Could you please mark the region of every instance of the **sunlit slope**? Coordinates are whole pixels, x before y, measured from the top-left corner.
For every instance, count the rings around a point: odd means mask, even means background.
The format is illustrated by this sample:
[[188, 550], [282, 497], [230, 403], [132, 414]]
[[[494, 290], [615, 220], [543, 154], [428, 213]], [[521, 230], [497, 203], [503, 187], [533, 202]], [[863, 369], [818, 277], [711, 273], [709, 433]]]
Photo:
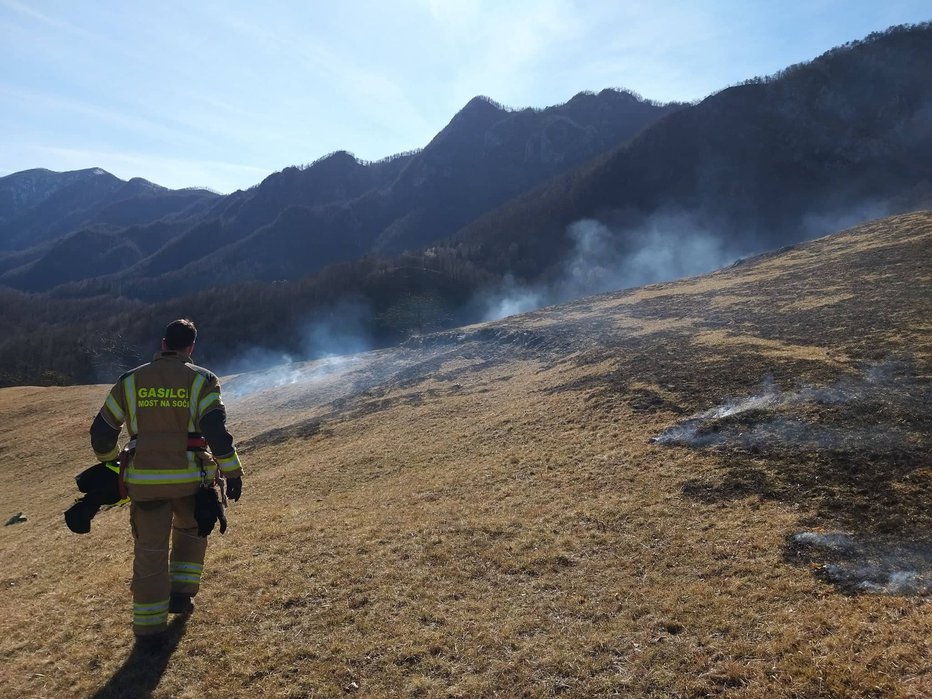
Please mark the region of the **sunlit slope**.
[[154, 696], [642, 696], [929, 696], [932, 692], [932, 507], [930, 403], [932, 332], [932, 212], [888, 219], [741, 264], [705, 277], [611, 294], [494, 323], [413, 340], [399, 349], [231, 378], [225, 384], [229, 414], [248, 472], [242, 501], [230, 508], [231, 531], [212, 536], [203, 590], [171, 656], [143, 662], [130, 654], [130, 536], [125, 508], [100, 513], [89, 536], [71, 535], [60, 517], [74, 493], [71, 477], [91, 460], [86, 431], [107, 387], [0, 390], [1, 516], [22, 512], [28, 521], [0, 528], [0, 695], [14, 696], [116, 696], [154, 687]]

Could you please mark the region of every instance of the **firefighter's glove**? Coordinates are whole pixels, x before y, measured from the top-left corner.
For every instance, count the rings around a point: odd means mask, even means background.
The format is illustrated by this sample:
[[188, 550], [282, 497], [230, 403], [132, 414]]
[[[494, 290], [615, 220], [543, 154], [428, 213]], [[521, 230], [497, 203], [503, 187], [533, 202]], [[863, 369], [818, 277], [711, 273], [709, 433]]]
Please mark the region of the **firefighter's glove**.
[[64, 518], [69, 529], [74, 533], [85, 534], [91, 531], [91, 521], [96, 515], [102, 506], [115, 504], [121, 500], [118, 478], [118, 467], [113, 469], [113, 462], [103, 462], [86, 469], [75, 477], [76, 484], [80, 492], [84, 493], [83, 497], [77, 501], [64, 514]]
[[198, 525], [198, 536], [207, 537], [213, 530], [216, 523], [220, 521], [220, 534], [226, 533], [227, 523], [222, 504], [215, 487], [201, 487], [195, 497], [195, 519]]
[[238, 501], [241, 495], [242, 483], [242, 479], [239, 477], [230, 477], [226, 479], [226, 494], [228, 499], [234, 501]]
[[64, 514], [65, 521], [69, 529], [74, 533], [83, 534], [89, 533], [91, 529], [91, 521], [100, 508], [100, 504], [87, 496], [74, 503]]
[[101, 462], [87, 469], [75, 477], [76, 484], [80, 492], [87, 494], [91, 500], [95, 500], [102, 505], [109, 505], [116, 504], [121, 499], [119, 489], [118, 465], [114, 468], [115, 462]]

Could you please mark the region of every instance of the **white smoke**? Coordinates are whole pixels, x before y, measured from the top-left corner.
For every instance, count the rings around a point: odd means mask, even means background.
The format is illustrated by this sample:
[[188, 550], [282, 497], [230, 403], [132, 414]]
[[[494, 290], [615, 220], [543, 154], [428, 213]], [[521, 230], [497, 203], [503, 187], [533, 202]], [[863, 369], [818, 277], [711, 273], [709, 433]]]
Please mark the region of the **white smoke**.
[[814, 548], [818, 548], [842, 553], [854, 550], [855, 546], [854, 540], [849, 534], [838, 532], [830, 533], [802, 532], [791, 536], [792, 543], [800, 547], [804, 546]]
[[643, 225], [634, 230], [617, 233], [597, 220], [583, 220], [570, 225], [568, 235], [574, 242], [574, 253], [565, 267], [564, 278], [557, 284], [563, 296], [572, 297], [633, 287], [707, 273], [731, 263], [739, 256], [736, 251], [728, 248], [720, 237], [707, 230], [693, 217], [684, 213], [661, 213], [653, 216]]
[[654, 215], [637, 228], [618, 231], [599, 221], [586, 219], [570, 224], [566, 234], [573, 244], [572, 251], [561, 267], [555, 280], [546, 286], [523, 286], [509, 276], [495, 292], [487, 294], [481, 299], [484, 308], [483, 321], [489, 321], [590, 295], [707, 273], [731, 263], [737, 259], [742, 251], [726, 245], [721, 237], [704, 228], [694, 216], [680, 212], [665, 212]]
[[[258, 346], [244, 349], [219, 372], [226, 375], [239, 374], [224, 385], [224, 395], [233, 398], [241, 398], [261, 390], [299, 383], [319, 381], [339, 371], [358, 360], [358, 355], [370, 350], [372, 344], [366, 328], [371, 312], [365, 304], [343, 301], [318, 313], [299, 330], [293, 343], [297, 347], [294, 354], [269, 350]], [[317, 358], [310, 362], [300, 358]]]
[[801, 227], [803, 238], [809, 239], [823, 236], [850, 228], [869, 221], [884, 218], [897, 212], [892, 202], [874, 201], [867, 201], [855, 206], [846, 207], [842, 212], [835, 211], [827, 212], [810, 212], [803, 217]]
[[505, 278], [500, 288], [493, 292], [485, 294], [479, 301], [484, 309], [481, 321], [492, 321], [538, 309], [548, 304], [549, 294], [545, 291], [532, 289], [518, 284], [510, 273]]
[[826, 449], [887, 448], [908, 443], [908, 437], [892, 426], [875, 426], [854, 430], [818, 425], [773, 414], [762, 416], [751, 425], [736, 426], [719, 424], [721, 420], [757, 410], [775, 411], [805, 405], [830, 405], [869, 400], [905, 400], [912, 394], [907, 379], [895, 375], [896, 362], [889, 361], [870, 366], [862, 377], [844, 377], [831, 386], [821, 387], [806, 386], [796, 391], [779, 391], [770, 377], [766, 377], [758, 391], [750, 396], [729, 399], [711, 409], [695, 414], [664, 430], [652, 439], [654, 443], [701, 448], [720, 445], [751, 447], [780, 442], [791, 443], [804, 448]]
[[302, 335], [301, 355], [305, 357], [324, 357], [357, 354], [372, 349], [372, 342], [367, 329], [370, 324], [372, 312], [367, 304], [350, 300], [344, 300], [319, 313], [305, 325]]
[[[867, 569], [867, 574], [860, 573], [865, 578], [858, 585], [859, 589], [867, 593], [895, 595], [927, 595], [932, 593], [932, 582], [927, 575], [923, 575], [916, 571], [903, 571], [881, 572], [872, 567]], [[827, 575], [838, 574], [833, 571], [826, 570]], [[843, 568], [840, 573], [845, 574]]]
[[234, 400], [248, 397], [258, 392], [290, 385], [315, 383], [349, 370], [362, 360], [357, 356], [331, 356], [320, 360], [308, 362], [288, 362], [262, 370], [236, 375], [225, 382], [223, 390], [224, 397]]
[[718, 419], [746, 412], [752, 410], [770, 408], [782, 403], [795, 401], [795, 397], [791, 394], [781, 394], [775, 387], [771, 376], [767, 376], [764, 381], [762, 389], [758, 394], [739, 399], [730, 399], [721, 405], [711, 409], [697, 416], [700, 419]]

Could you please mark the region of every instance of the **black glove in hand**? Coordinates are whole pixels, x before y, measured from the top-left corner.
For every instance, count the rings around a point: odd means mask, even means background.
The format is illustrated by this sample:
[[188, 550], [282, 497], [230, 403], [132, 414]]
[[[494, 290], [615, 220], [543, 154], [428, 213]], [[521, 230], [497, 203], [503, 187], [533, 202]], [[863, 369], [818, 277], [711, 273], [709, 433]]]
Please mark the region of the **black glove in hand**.
[[221, 535], [226, 531], [227, 523], [222, 504], [215, 488], [212, 486], [200, 488], [195, 497], [195, 519], [198, 525], [198, 536], [207, 537], [213, 530], [215, 524], [219, 521]]
[[226, 480], [226, 494], [228, 499], [234, 501], [238, 501], [241, 495], [242, 485], [242, 479], [239, 477], [228, 477]]
[[84, 534], [89, 533], [91, 529], [91, 521], [97, 513], [101, 506], [91, 498], [86, 496], [79, 500], [64, 513], [65, 520], [68, 527], [73, 533]]

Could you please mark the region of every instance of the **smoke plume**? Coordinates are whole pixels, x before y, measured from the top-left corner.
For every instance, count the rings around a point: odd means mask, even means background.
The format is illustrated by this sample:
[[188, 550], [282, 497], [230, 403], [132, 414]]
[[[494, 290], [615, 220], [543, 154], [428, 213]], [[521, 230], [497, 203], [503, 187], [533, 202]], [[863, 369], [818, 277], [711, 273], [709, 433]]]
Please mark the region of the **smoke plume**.
[[483, 294], [479, 300], [479, 304], [484, 310], [482, 316], [482, 321], [491, 321], [528, 312], [549, 304], [550, 293], [545, 288], [532, 288], [518, 284], [512, 275], [508, 274], [501, 285], [497, 290]]
[[258, 392], [298, 384], [314, 384], [350, 369], [361, 361], [358, 356], [332, 356], [309, 362], [294, 362], [289, 359], [274, 366], [261, 370], [233, 376], [224, 386], [224, 397], [235, 400], [250, 396]]
[[273, 351], [260, 346], [247, 347], [223, 367], [221, 373], [225, 375], [242, 374], [229, 381], [223, 393], [232, 397], [244, 397], [260, 390], [304, 382], [316, 382], [346, 368], [358, 360], [358, 355], [371, 349], [372, 344], [367, 329], [372, 311], [363, 303], [344, 301], [315, 314], [295, 335], [293, 352]]
[[654, 215], [640, 226], [630, 230], [618, 231], [597, 220], [581, 220], [567, 227], [567, 237], [572, 243], [572, 250], [551, 283], [531, 286], [517, 284], [510, 276], [495, 292], [488, 294], [482, 299], [485, 310], [483, 320], [493, 320], [590, 295], [707, 273], [732, 262], [745, 251], [725, 243], [724, 236], [718, 236], [698, 222], [698, 218], [685, 213], [664, 212]]

